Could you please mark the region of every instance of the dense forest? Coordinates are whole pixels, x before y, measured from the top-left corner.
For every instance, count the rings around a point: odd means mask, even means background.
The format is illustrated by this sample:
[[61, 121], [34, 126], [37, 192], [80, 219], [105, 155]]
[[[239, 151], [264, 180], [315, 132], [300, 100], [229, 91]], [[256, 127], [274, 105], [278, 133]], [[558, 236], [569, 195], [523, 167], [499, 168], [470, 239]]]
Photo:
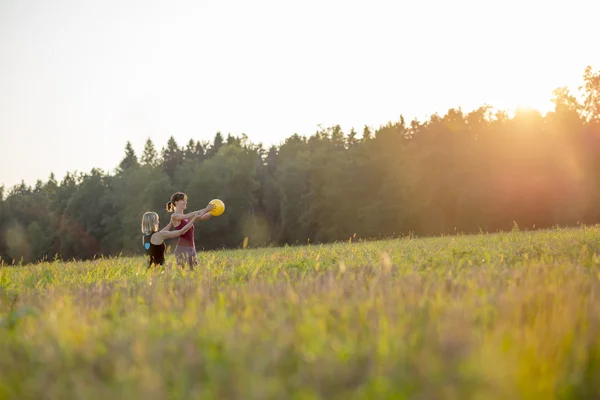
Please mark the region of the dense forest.
[[59, 183], [53, 175], [31, 187], [23, 183], [8, 189], [0, 186], [0, 256], [3, 264], [50, 259], [88, 259], [100, 256], [142, 254], [140, 226], [141, 215], [150, 209], [159, 213], [163, 227], [170, 218], [164, 207], [173, 192], [182, 191], [188, 195], [188, 212], [202, 208], [213, 198], [221, 198], [226, 204], [225, 214], [196, 224], [197, 249], [240, 247], [246, 238], [250, 246], [315, 243], [380, 238], [406, 234], [427, 235], [500, 231], [518, 227], [528, 229], [598, 223], [600, 219], [600, 74], [589, 67], [584, 70], [582, 87], [576, 95], [563, 87], [553, 91], [554, 110], [546, 114], [524, 109], [511, 113], [485, 106], [468, 113], [452, 108], [443, 116], [435, 114], [425, 121], [405, 121], [403, 117], [375, 129], [345, 132], [338, 126], [322, 128], [309, 137], [294, 134], [278, 145], [266, 149], [246, 138], [217, 133], [212, 141], [191, 140], [182, 147], [172, 136], [161, 150], [148, 138], [142, 154], [136, 154], [128, 142], [121, 163], [110, 173], [95, 168], [88, 173], [69, 173]]

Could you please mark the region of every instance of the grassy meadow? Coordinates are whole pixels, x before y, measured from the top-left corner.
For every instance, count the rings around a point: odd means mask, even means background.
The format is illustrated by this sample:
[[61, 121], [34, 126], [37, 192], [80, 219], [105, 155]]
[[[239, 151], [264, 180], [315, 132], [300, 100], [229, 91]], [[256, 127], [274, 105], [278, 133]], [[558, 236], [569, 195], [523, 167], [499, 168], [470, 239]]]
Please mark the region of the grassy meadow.
[[542, 231], [379, 241], [199, 253], [200, 265], [194, 272], [166, 268], [146, 272], [144, 258], [118, 258], [79, 262], [58, 262], [0, 268], [0, 399], [231, 399], [584, 399], [600, 398], [600, 226]]

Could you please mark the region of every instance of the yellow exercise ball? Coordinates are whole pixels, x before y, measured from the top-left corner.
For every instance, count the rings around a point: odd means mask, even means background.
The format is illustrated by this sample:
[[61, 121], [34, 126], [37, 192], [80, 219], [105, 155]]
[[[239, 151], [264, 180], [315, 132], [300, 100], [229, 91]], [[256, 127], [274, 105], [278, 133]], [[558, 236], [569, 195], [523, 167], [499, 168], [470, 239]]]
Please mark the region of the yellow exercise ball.
[[221, 200], [217, 199], [213, 199], [208, 203], [216, 206], [209, 212], [214, 216], [219, 216], [223, 213], [225, 209], [225, 205], [224, 204]]

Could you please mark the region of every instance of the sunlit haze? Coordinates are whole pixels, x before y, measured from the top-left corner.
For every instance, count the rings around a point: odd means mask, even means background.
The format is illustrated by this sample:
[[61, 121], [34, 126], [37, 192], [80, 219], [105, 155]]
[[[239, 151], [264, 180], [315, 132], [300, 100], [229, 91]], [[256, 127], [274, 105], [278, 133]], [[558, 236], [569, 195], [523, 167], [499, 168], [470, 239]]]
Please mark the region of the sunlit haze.
[[599, 69], [597, 1], [546, 2], [526, 0], [494, 1], [457, 0], [391, 1], [233, 1], [83, 1], [79, 0], [33, 1], [3, 0], [0, 4], [0, 183], [10, 187], [22, 180], [31, 185], [38, 179], [45, 181], [53, 171], [59, 181], [67, 171], [87, 172], [96, 166], [111, 173], [123, 157], [126, 141], [130, 141], [139, 156], [148, 137], [160, 151], [172, 134], [181, 146], [190, 139], [211, 140], [217, 131], [238, 136], [244, 133], [255, 143], [276, 144], [293, 134], [310, 135], [321, 126], [340, 124], [347, 133], [352, 126], [360, 132], [365, 124], [376, 128], [403, 115], [408, 119], [425, 119], [434, 112], [443, 113], [452, 106], [470, 110], [486, 103], [504, 110], [522, 105], [548, 111], [553, 88], [566, 85], [576, 90], [586, 65]]

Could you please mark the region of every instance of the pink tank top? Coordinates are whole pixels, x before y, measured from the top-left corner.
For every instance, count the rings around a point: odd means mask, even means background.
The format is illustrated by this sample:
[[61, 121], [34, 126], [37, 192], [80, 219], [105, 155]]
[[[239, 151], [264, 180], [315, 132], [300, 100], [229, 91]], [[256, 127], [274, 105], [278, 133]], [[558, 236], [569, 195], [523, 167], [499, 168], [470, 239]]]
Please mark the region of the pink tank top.
[[[177, 246], [186, 246], [195, 247], [194, 237], [194, 233], [195, 227], [193, 224], [190, 229], [182, 235], [179, 237]], [[179, 230], [185, 227], [189, 223], [189, 219], [180, 220], [180, 224], [176, 227], [174, 227], [174, 230]]]

